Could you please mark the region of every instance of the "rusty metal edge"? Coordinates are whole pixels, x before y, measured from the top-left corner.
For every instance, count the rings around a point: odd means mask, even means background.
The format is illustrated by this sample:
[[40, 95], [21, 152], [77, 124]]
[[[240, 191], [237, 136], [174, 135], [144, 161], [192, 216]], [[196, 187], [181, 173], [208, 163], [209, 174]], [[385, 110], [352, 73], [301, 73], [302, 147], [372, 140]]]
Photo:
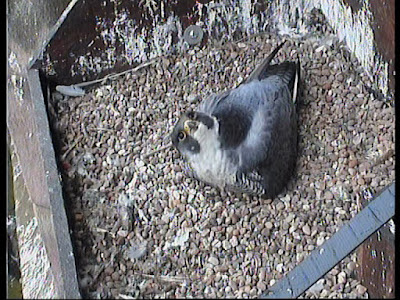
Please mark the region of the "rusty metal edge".
[[330, 270], [344, 258], [360, 245], [370, 236], [394, 216], [395, 212], [395, 183], [392, 184], [381, 191], [369, 204], [347, 223], [342, 226], [332, 237], [319, 247], [312, 251], [310, 255], [302, 262], [289, 272], [266, 292], [262, 294], [260, 298], [297, 298]]

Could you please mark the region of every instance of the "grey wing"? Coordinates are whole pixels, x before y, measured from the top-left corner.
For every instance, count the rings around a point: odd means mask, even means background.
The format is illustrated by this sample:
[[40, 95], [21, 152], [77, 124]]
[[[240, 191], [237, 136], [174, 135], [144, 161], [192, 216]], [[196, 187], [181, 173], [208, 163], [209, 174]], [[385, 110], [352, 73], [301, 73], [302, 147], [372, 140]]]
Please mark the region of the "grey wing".
[[259, 164], [267, 158], [270, 153], [270, 149], [274, 148], [272, 144], [277, 142], [287, 134], [284, 128], [288, 128], [293, 120], [293, 113], [294, 107], [288, 87], [281, 77], [277, 76], [271, 76], [261, 81], [256, 80], [230, 91], [217, 95], [212, 95], [198, 106], [198, 110], [207, 113], [216, 117], [219, 123], [219, 138], [222, 148], [229, 153], [231, 160], [239, 164], [239, 169], [243, 172], [251, 171]]
[[270, 70], [270, 64], [272, 60], [285, 43], [287, 41], [284, 41], [274, 49], [262, 63], [257, 66], [244, 82], [244, 83], [248, 83], [254, 80], [260, 80], [267, 77], [265, 73], [269, 68]]
[[207, 98], [201, 102], [198, 106], [196, 110], [200, 112], [203, 112], [212, 115], [216, 108], [222, 100], [223, 101], [230, 93], [229, 89], [228, 91], [224, 92], [220, 94], [212, 94]]
[[247, 97], [251, 97], [249, 103], [253, 103], [253, 107], [246, 108], [252, 112], [252, 120], [245, 139], [236, 149], [242, 173], [251, 171], [262, 162], [269, 158], [273, 158], [275, 153], [273, 153], [274, 149], [279, 149], [279, 144], [292, 134], [293, 123], [297, 123], [295, 109], [289, 89], [282, 81], [279, 77], [273, 76], [267, 78], [268, 82], [260, 81], [249, 84], [249, 91], [242, 91]]
[[[253, 113], [251, 109], [245, 105], [243, 105], [243, 100], [242, 95], [238, 95], [235, 88], [234, 90], [227, 91], [219, 95], [213, 95], [201, 103], [198, 109], [199, 111], [207, 113], [213, 116], [218, 120], [219, 128], [219, 140], [223, 149], [230, 150], [237, 147], [243, 142], [247, 135], [251, 125], [251, 120]], [[237, 160], [237, 157], [232, 159]]]

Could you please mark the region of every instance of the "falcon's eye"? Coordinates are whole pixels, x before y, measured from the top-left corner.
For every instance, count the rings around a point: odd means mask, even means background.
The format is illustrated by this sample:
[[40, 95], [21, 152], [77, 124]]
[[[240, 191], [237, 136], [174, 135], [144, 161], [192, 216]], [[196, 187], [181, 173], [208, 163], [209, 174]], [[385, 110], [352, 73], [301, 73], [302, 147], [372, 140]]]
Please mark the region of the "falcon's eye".
[[178, 141], [183, 141], [186, 137], [186, 133], [183, 131], [181, 131], [179, 132], [177, 138], [178, 136]]
[[195, 119], [196, 117], [196, 116], [195, 112], [191, 111], [189, 112], [188, 112], [187, 116], [191, 119]]

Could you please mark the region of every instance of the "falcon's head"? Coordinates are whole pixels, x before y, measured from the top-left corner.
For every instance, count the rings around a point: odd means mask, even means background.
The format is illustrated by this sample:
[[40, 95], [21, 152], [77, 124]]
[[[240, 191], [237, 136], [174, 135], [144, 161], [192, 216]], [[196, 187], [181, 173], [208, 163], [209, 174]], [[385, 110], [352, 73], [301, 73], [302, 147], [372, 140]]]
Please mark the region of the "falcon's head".
[[211, 134], [210, 136], [210, 131], [214, 131], [216, 123], [216, 119], [204, 113], [195, 111], [190, 111], [183, 114], [180, 118], [175, 126], [171, 135], [172, 144], [177, 148], [180, 153], [186, 156], [199, 153], [202, 147], [206, 142], [210, 138], [216, 135]]

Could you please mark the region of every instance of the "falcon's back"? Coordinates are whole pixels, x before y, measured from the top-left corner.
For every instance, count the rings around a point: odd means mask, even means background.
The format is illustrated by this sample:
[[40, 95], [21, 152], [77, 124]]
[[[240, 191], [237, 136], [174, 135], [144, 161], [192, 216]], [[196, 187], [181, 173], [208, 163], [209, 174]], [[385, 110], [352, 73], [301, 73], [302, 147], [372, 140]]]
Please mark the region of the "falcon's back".
[[261, 182], [268, 197], [274, 197], [282, 190], [293, 172], [297, 155], [297, 127], [296, 104], [300, 74], [299, 62], [286, 62], [270, 65], [272, 59], [284, 43], [282, 43], [265, 59], [239, 87], [216, 96], [212, 96], [199, 106], [199, 110], [216, 117], [219, 124], [219, 137], [222, 148], [230, 152], [234, 160], [238, 161], [238, 168], [239, 172], [249, 176], [256, 175], [257, 178], [262, 177]]

